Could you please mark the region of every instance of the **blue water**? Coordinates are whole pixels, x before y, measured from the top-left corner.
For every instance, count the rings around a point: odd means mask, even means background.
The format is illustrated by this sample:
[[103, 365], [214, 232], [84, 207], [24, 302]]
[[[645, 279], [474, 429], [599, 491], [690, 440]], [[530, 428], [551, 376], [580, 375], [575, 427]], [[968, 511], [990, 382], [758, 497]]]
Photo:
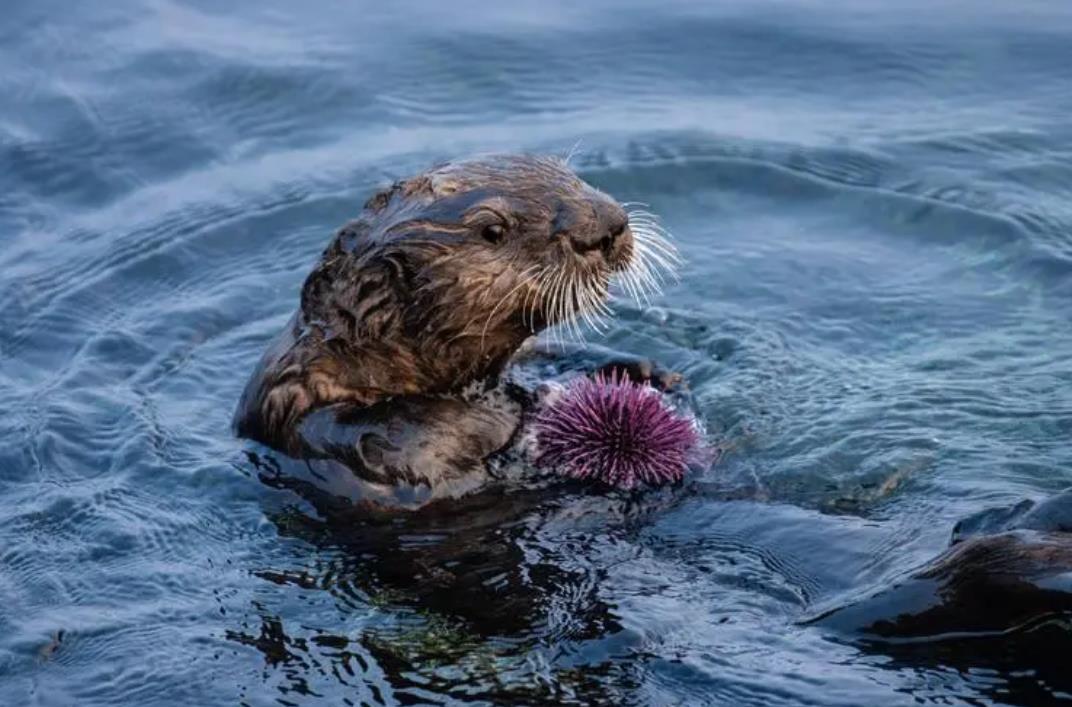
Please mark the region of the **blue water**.
[[[943, 550], [955, 521], [983, 509], [1047, 495], [1072, 483], [1072, 8], [1065, 2], [732, 2], [346, 3], [327, 0], [63, 2], [8, 0], [0, 24], [0, 698], [10, 705], [669, 704], [792, 705], [1040, 703], [1072, 692], [1072, 677], [1053, 656], [1068, 655], [1072, 635], [1041, 652], [1027, 633], [971, 643], [882, 651], [798, 622], [885, 584]], [[656, 358], [687, 375], [711, 434], [729, 448], [724, 461], [682, 488], [637, 499], [564, 490], [536, 499], [507, 495], [427, 519], [327, 518], [314, 501], [280, 481], [267, 450], [231, 437], [229, 419], [249, 370], [295, 306], [301, 281], [331, 234], [378, 185], [448, 159], [489, 151], [570, 152], [581, 176], [622, 200], [645, 202], [662, 215], [688, 261], [680, 281], [644, 311], [624, 303], [604, 344]]]

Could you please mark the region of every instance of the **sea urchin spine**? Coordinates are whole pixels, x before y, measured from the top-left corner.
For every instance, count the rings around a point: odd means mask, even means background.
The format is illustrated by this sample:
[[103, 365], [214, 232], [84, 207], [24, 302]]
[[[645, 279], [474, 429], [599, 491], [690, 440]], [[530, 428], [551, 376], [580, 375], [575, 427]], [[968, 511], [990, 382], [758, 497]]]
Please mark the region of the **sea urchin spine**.
[[693, 421], [676, 413], [665, 401], [661, 393], [647, 385], [637, 384], [615, 371], [609, 376], [581, 377], [571, 383], [559, 399], [543, 409], [535, 420], [538, 464], [554, 468], [573, 478], [598, 480], [608, 485], [630, 490], [639, 483], [655, 485], [677, 481], [683, 477], [700, 444], [700, 436]]

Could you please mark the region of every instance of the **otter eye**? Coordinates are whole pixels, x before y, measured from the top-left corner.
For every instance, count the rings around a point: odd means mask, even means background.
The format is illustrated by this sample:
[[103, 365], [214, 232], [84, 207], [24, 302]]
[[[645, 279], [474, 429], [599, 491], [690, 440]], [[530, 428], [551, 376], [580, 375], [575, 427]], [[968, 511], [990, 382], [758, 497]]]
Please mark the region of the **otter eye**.
[[497, 243], [501, 241], [505, 234], [505, 228], [500, 224], [489, 224], [483, 228], [482, 235], [484, 239], [491, 243]]

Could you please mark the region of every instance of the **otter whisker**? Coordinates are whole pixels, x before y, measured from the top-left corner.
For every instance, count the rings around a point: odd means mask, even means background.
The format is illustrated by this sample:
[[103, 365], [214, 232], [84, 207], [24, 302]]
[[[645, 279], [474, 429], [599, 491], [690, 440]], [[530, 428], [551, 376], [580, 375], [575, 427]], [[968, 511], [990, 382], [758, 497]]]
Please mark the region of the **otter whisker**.
[[640, 299], [640, 291], [637, 289], [635, 281], [635, 275], [630, 268], [628, 269], [620, 275], [619, 282], [626, 291], [630, 298], [639, 303]]
[[547, 268], [542, 279], [541, 287], [543, 294], [544, 302], [543, 304], [548, 327], [552, 329], [552, 336], [556, 317], [556, 296], [555, 283], [559, 272], [557, 269]]
[[654, 269], [655, 274], [661, 279], [664, 274], [671, 279], [676, 280], [677, 276], [676, 274], [677, 266], [680, 265], [680, 258], [675, 260], [672, 256], [667, 256], [654, 244], [641, 237], [634, 241], [640, 246], [637, 250], [642, 250], [645, 260], [645, 266], [648, 260], [659, 267]]
[[594, 322], [590, 301], [590, 280], [583, 273], [574, 271], [570, 279], [568, 300], [570, 305], [569, 320], [570, 330], [579, 344], [583, 344], [585, 340], [584, 328], [582, 324], [598, 330], [598, 326]]
[[666, 230], [662, 225], [662, 221], [660, 216], [652, 212], [645, 209], [629, 209], [626, 213], [631, 224], [635, 221], [645, 221], [654, 225], [661, 230]]
[[578, 138], [577, 140], [569, 150], [565, 156], [563, 160], [564, 165], [568, 166], [571, 160], [576, 152], [579, 148], [582, 142], [583, 138]]
[[658, 219], [633, 212], [629, 214], [629, 218], [630, 224], [644, 225], [661, 234], [667, 234], [668, 230]]
[[[537, 304], [542, 303], [549, 339], [562, 346], [570, 339], [583, 344], [587, 331], [606, 333], [613, 311], [607, 300], [611, 298], [612, 273], [601, 271], [588, 272], [566, 265], [559, 267], [546, 266], [532, 277], [534, 285], [524, 301], [525, 316], [531, 320], [530, 330], [535, 331], [535, 313]], [[661, 292], [665, 283], [676, 278], [676, 274], [683, 261], [668, 231], [642, 202], [626, 202], [629, 223], [633, 237], [633, 250], [629, 265], [613, 278], [621, 292], [641, 306], [651, 305], [652, 296]]]
[[577, 288], [577, 294], [579, 302], [579, 311], [587, 326], [598, 332], [602, 332], [602, 324], [598, 319], [598, 314], [594, 307], [595, 296], [590, 286], [585, 283], [579, 282]]
[[[660, 216], [644, 208], [639, 209], [629, 209], [628, 213], [630, 217], [638, 216], [641, 217], [646, 217], [656, 221], [660, 221]], [[640, 203], [638, 202], [629, 202], [632, 203]]]
[[683, 264], [683, 260], [680, 254], [674, 246], [664, 237], [647, 232], [642, 229], [638, 229], [637, 233], [641, 234], [637, 238], [656, 251], [670, 263], [674, 265], [679, 265]]
[[596, 272], [585, 275], [576, 272], [570, 279], [568, 299], [572, 311], [568, 313], [568, 331], [581, 343], [585, 341], [584, 330], [581, 326], [581, 321], [589, 329], [601, 334], [607, 330], [606, 320], [613, 314], [606, 302], [609, 282], [606, 272]]
[[536, 309], [537, 305], [541, 305], [544, 310], [545, 319], [549, 320], [550, 316], [548, 312], [546, 303], [548, 299], [547, 294], [548, 281], [551, 271], [550, 266], [544, 266], [539, 274], [536, 288], [533, 295], [530, 313], [531, 331], [535, 334], [535, 327]]
[[[495, 305], [489, 313], [486, 319], [481, 333], [480, 348], [482, 353], [484, 349], [484, 344], [488, 327], [494, 316], [501, 306], [510, 300], [514, 293], [519, 289], [528, 283], [527, 276], [537, 268], [536, 264], [523, 269], [519, 275], [521, 281], [513, 288]], [[491, 288], [486, 288], [483, 294], [485, 297]]]
[[602, 282], [598, 294], [593, 294], [594, 309], [597, 316], [605, 320], [613, 316], [613, 309], [608, 305], [609, 289], [609, 283]]
[[603, 272], [599, 272], [595, 276], [589, 289], [590, 298], [595, 312], [601, 317], [606, 318], [612, 316], [612, 311], [607, 302], [607, 296], [609, 293], [609, 277], [607, 273]]
[[636, 223], [630, 222], [635, 243], [645, 256], [655, 261], [669, 276], [674, 277], [677, 267], [682, 264], [683, 260], [664, 229], [660, 226], [651, 224], [643, 219], [638, 219]]
[[[650, 305], [650, 295], [659, 293], [666, 279], [676, 280], [678, 269], [683, 261], [666, 228], [661, 224], [657, 215], [645, 208], [628, 208], [627, 214], [633, 238], [633, 257], [629, 267], [621, 274], [620, 281], [623, 288], [639, 306]], [[638, 202], [627, 202], [626, 207], [647, 206]]]
[[661, 227], [661, 217], [654, 213], [645, 209], [631, 209], [626, 212], [630, 222], [637, 220], [644, 220]]
[[528, 327], [530, 333], [535, 333], [535, 306], [538, 299], [542, 293], [542, 281], [547, 269], [545, 266], [539, 268], [539, 272], [530, 277], [530, 286], [522, 301], [522, 323]]
[[627, 287], [634, 302], [639, 306], [650, 306], [650, 298], [646, 287], [641, 284], [635, 273], [629, 271], [628, 278]]
[[605, 290], [601, 272], [595, 272], [584, 278], [579, 283], [579, 302], [585, 322], [590, 329], [598, 333], [603, 333], [607, 327], [606, 322], [608, 311], [605, 302]]
[[565, 279], [563, 287], [563, 317], [562, 321], [567, 338], [579, 340], [579, 336], [575, 330], [576, 326], [575, 318], [577, 309], [575, 299], [575, 280], [572, 274]]
[[[535, 302], [542, 292], [542, 279], [546, 271], [546, 267], [541, 267], [537, 273], [532, 277], [531, 286], [525, 296], [522, 303], [523, 315], [523, 321], [527, 320], [530, 331], [534, 328], [535, 320], [535, 314], [534, 312]], [[531, 306], [530, 301], [534, 303]]]
[[668, 230], [658, 222], [652, 221], [643, 217], [630, 218], [630, 225], [634, 227], [640, 227], [668, 241], [670, 240], [670, 235]]
[[665, 229], [639, 221], [631, 225], [634, 231], [641, 232], [649, 237], [657, 239], [662, 242], [665, 248], [676, 253], [676, 247], [673, 246], [669, 236]]
[[656, 225], [661, 225], [661, 219], [657, 216], [649, 212], [641, 210], [634, 210], [627, 213], [631, 221], [632, 220], [644, 220]]
[[563, 281], [562, 288], [562, 318], [563, 330], [567, 340], [574, 340], [580, 343], [582, 338], [577, 330], [576, 318], [577, 310], [575, 287], [575, 276], [571, 271]]
[[560, 268], [553, 275], [550, 282], [551, 288], [551, 293], [550, 314], [549, 321], [553, 329], [552, 333], [558, 338], [558, 343], [562, 346], [566, 345], [561, 332], [557, 327], [565, 318], [565, 295], [564, 290], [567, 274], [565, 270]]
[[568, 333], [574, 337], [578, 344], [582, 344], [584, 340], [583, 334], [578, 323], [578, 316], [581, 312], [578, 287], [580, 283], [577, 275], [574, 271], [567, 280], [566, 293], [566, 301], [567, 307], [565, 313]]
[[586, 289], [586, 319], [590, 327], [596, 332], [601, 334], [606, 332], [609, 327], [607, 320], [610, 314], [606, 307], [605, 302], [595, 290], [591, 289]]
[[642, 242], [638, 240], [635, 243], [634, 263], [630, 270], [636, 277], [636, 281], [641, 288], [653, 293], [657, 293], [662, 289], [659, 280], [654, 277], [652, 269], [649, 264], [650, 252]]
[[638, 273], [635, 270], [631, 269], [625, 273], [627, 280], [626, 284], [631, 291], [634, 301], [639, 305], [646, 305], [650, 304], [648, 289], [641, 283]]
[[548, 273], [547, 286], [548, 291], [547, 300], [547, 316], [548, 326], [551, 330], [551, 336], [553, 341], [560, 335], [555, 326], [559, 320], [559, 281], [562, 280], [562, 270], [555, 270]]

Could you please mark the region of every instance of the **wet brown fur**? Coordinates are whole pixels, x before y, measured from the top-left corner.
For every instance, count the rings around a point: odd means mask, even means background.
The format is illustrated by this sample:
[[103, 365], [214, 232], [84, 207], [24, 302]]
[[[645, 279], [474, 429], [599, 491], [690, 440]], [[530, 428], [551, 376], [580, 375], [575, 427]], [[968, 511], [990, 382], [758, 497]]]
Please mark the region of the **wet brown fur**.
[[302, 287], [300, 308], [263, 357], [247, 385], [235, 416], [236, 432], [297, 456], [302, 450], [298, 424], [310, 410], [339, 403], [368, 407], [397, 396], [444, 393], [497, 374], [526, 338], [548, 325], [549, 314], [532, 277], [567, 271], [579, 277], [605, 278], [628, 263], [632, 248], [626, 213], [615, 201], [580, 180], [560, 159], [524, 156], [498, 156], [443, 166], [395, 184], [370, 198], [359, 216], [338, 231]]

